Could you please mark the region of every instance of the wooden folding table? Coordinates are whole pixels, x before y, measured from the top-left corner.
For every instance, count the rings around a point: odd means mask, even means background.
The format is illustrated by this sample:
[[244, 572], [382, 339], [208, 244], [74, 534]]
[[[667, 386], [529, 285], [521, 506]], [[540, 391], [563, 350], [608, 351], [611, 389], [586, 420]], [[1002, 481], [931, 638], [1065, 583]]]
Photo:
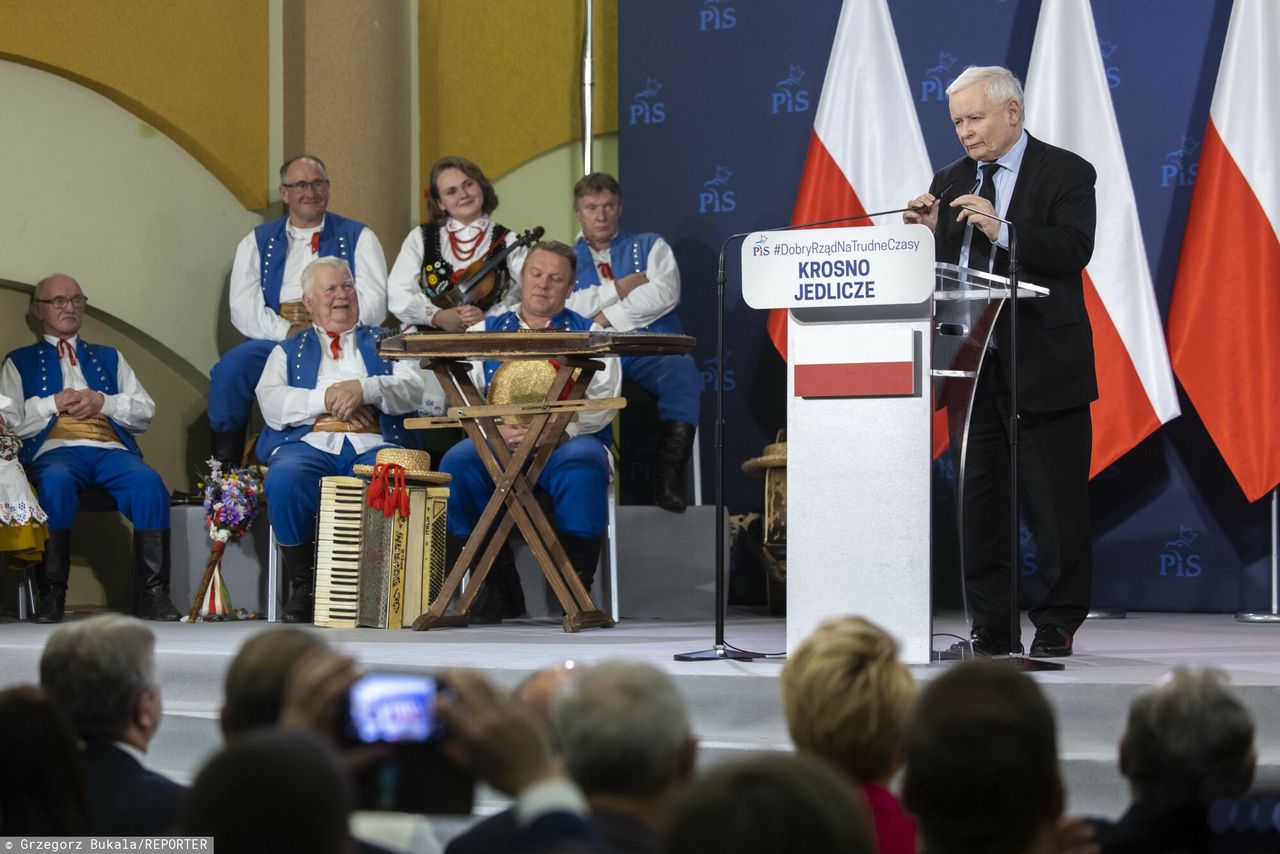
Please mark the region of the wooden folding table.
[[[392, 336], [379, 343], [379, 354], [388, 359], [418, 359], [435, 374], [446, 395], [447, 408], [444, 416], [405, 419], [408, 428], [460, 427], [474, 445], [496, 488], [433, 604], [412, 626], [416, 630], [467, 625], [470, 608], [513, 525], [519, 528], [564, 611], [563, 628], [568, 633], [591, 627], [613, 627], [613, 619], [597, 608], [574, 571], [557, 535], [534, 497], [535, 485], [575, 412], [624, 408], [623, 398], [587, 399], [585, 393], [593, 375], [606, 366], [592, 356], [678, 354], [691, 352], [696, 341], [689, 336], [646, 333], [536, 331], [523, 330], [518, 332], [426, 333]], [[542, 402], [490, 405], [471, 379], [471, 360], [551, 360], [558, 370]], [[497, 427], [501, 417], [523, 416], [530, 421], [527, 434], [513, 453], [501, 439]], [[445, 613], [469, 568], [473, 572], [453, 614]]]

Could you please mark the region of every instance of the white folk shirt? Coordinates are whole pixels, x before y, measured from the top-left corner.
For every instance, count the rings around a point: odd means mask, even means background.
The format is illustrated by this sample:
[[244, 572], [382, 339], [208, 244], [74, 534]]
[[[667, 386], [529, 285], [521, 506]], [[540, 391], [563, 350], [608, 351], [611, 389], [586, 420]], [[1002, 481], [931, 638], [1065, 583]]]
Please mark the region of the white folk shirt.
[[[254, 232], [250, 232], [238, 245], [230, 279], [230, 314], [233, 325], [245, 338], [280, 341], [287, 337], [291, 324], [267, 305], [261, 283], [261, 260]], [[380, 326], [387, 314], [387, 274], [384, 252], [375, 234], [367, 226], [361, 230], [354, 252], [354, 277], [359, 303], [361, 324]], [[289, 241], [280, 293], [281, 303], [302, 300], [301, 272], [317, 255], [311, 248], [312, 235], [323, 231], [323, 220], [320, 226], [303, 229], [286, 222], [285, 230]]]
[[[20, 374], [11, 360], [7, 360], [0, 372], [0, 394], [7, 400], [0, 403], [0, 413], [20, 438], [27, 439], [38, 435], [58, 413], [54, 395], [29, 397], [23, 402], [23, 388]], [[155, 403], [141, 385], [122, 353], [118, 352], [117, 384], [118, 394], [105, 395], [101, 413], [133, 435], [138, 435], [147, 429], [155, 413]], [[79, 361], [73, 366], [67, 353], [58, 353], [64, 389], [88, 389]], [[75, 446], [124, 449], [120, 442], [103, 442], [88, 440], [46, 440], [37, 452], [36, 457], [54, 448]], [[46, 335], [43, 339], [57, 349], [59, 337]], [[73, 351], [78, 341], [78, 334], [66, 339]]]
[[[325, 401], [325, 390], [338, 382], [355, 379], [361, 382], [364, 403], [386, 414], [398, 415], [416, 411], [422, 401], [424, 389], [420, 368], [410, 360], [396, 360], [391, 374], [370, 377], [356, 345], [354, 329], [341, 333], [339, 340], [340, 352], [336, 360], [331, 354], [327, 332], [314, 325], [311, 332], [319, 337], [322, 353], [314, 390], [292, 386], [288, 384], [288, 355], [281, 346], [272, 350], [256, 389], [257, 400], [266, 423], [274, 429], [283, 431], [298, 426], [311, 424], [328, 410]], [[360, 453], [387, 443], [380, 433], [310, 432], [301, 440], [320, 450], [334, 454], [341, 453], [344, 441], [348, 441]]]
[[[602, 312], [616, 331], [630, 331], [646, 327], [678, 307], [681, 293], [680, 274], [673, 251], [663, 238], [658, 237], [650, 250], [645, 271], [648, 281], [635, 288], [624, 298], [619, 298], [615, 279], [608, 273], [621, 273], [626, 276], [630, 271], [612, 271], [610, 249], [599, 251], [592, 248], [591, 253], [600, 281], [599, 285], [573, 291], [567, 302], [567, 308], [592, 319]], [[580, 231], [577, 239], [582, 240], [583, 236]]]
[[[597, 357], [592, 358], [604, 364], [606, 368], [595, 373], [588, 386], [585, 397], [591, 399], [621, 397], [622, 374], [618, 357]], [[577, 413], [577, 417], [566, 426], [567, 436], [589, 435], [600, 431], [611, 423], [617, 414], [617, 410], [584, 410]], [[472, 382], [487, 396], [487, 388], [484, 373], [484, 360], [472, 360], [470, 371]], [[482, 332], [486, 329], [482, 321], [468, 328], [467, 332]], [[521, 329], [531, 329], [522, 316], [517, 312]], [[593, 323], [591, 331], [605, 331], [599, 325]]]
[[[424, 252], [422, 229], [416, 226], [406, 237], [387, 280], [388, 302], [389, 311], [403, 323], [430, 327], [438, 310], [424, 292], [420, 282]], [[519, 286], [520, 276], [527, 250], [522, 247], [511, 252], [505, 260], [512, 284], [501, 301], [488, 310], [489, 315], [503, 314], [519, 302]], [[466, 226], [451, 217], [443, 227], [463, 241], [468, 242], [483, 234], [476, 242], [480, 247], [487, 247], [491, 241], [492, 222], [485, 216]], [[443, 241], [442, 252], [444, 260], [456, 270], [464, 269], [482, 254], [482, 250], [467, 261], [458, 258], [447, 238]], [[509, 232], [504, 242], [508, 246], [515, 242], [515, 232]]]

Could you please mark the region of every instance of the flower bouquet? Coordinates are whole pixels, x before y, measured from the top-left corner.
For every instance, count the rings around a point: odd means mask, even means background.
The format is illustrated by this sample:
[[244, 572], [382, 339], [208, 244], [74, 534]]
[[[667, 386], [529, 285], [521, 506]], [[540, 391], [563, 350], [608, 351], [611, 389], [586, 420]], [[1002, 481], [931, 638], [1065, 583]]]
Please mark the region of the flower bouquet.
[[221, 573], [221, 562], [227, 543], [241, 537], [248, 531], [257, 515], [262, 497], [262, 467], [254, 466], [224, 470], [219, 460], [209, 459], [210, 473], [197, 484], [203, 494], [207, 528], [212, 541], [211, 552], [204, 577], [188, 617], [189, 621], [239, 618], [232, 607]]

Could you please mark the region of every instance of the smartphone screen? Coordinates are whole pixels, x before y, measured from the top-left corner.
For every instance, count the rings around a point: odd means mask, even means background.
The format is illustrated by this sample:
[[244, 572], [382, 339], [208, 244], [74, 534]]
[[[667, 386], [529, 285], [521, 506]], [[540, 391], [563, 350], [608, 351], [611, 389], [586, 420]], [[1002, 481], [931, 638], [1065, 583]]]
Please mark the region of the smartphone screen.
[[357, 680], [350, 689], [347, 735], [361, 743], [418, 743], [438, 739], [442, 734], [441, 725], [434, 712], [437, 683], [433, 677], [415, 674], [395, 673], [369, 673]]

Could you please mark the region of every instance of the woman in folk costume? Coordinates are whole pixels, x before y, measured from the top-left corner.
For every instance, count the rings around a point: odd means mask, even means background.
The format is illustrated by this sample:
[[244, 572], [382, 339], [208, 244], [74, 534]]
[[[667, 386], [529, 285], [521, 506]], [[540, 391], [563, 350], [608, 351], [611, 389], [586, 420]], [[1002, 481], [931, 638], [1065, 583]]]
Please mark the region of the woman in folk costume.
[[[30, 487], [24, 470], [18, 460], [21, 442], [0, 415], [0, 553], [7, 553], [11, 566], [23, 566], [40, 562], [48, 535], [47, 518]], [[0, 394], [0, 407], [10, 407], [12, 402]]]
[[495, 189], [477, 165], [462, 157], [450, 156], [439, 159], [431, 168], [426, 192], [428, 221], [408, 233], [388, 278], [389, 309], [402, 323], [452, 332], [462, 332], [488, 314], [503, 314], [519, 301], [518, 281], [526, 250], [519, 246], [506, 257], [494, 286], [484, 299], [451, 307], [441, 307], [448, 304], [447, 292], [466, 280], [465, 271], [516, 241], [516, 235], [509, 229], [492, 221], [490, 217], [499, 204]]

